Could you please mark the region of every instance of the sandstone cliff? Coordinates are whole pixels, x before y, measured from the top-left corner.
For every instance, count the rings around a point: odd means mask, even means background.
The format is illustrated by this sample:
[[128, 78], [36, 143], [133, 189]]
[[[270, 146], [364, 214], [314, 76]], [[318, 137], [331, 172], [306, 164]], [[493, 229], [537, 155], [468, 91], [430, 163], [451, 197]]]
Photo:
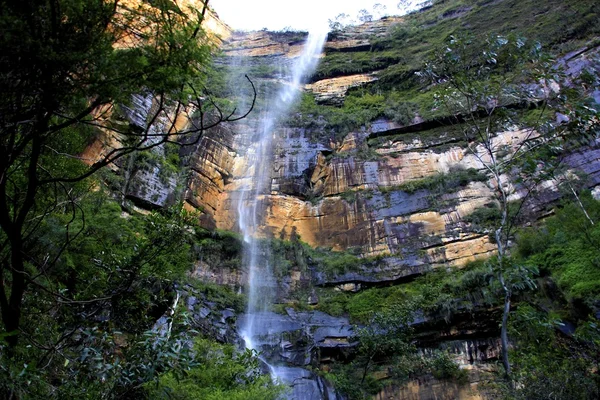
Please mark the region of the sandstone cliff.
[[[444, 122], [429, 103], [428, 110], [421, 109], [402, 121], [386, 116], [349, 128], [329, 126], [317, 112], [306, 116], [296, 109], [276, 125], [272, 153], [265, 161], [271, 181], [259, 190], [259, 237], [301, 240], [312, 247], [349, 252], [365, 261], [360, 266], [331, 273], [319, 270], [313, 265], [293, 265], [280, 279], [277, 296], [278, 302], [319, 305], [319, 287], [330, 291], [356, 293], [365, 288], [401, 284], [436, 268], [462, 267], [475, 260], [489, 258], [497, 250], [486, 227], [479, 226], [475, 217], [481, 210], [494, 210], [494, 182], [484, 173], [485, 148], [472, 149], [462, 133]], [[295, 32], [232, 32], [214, 20], [224, 41], [218, 66], [248, 75], [257, 88], [258, 97], [253, 112], [241, 121], [223, 124], [204, 133], [198, 143], [179, 151], [181, 174], [161, 175], [164, 164], [157, 163], [129, 178], [127, 165], [116, 166], [130, 183], [123, 184], [123, 195], [144, 208], [162, 207], [183, 198], [188, 209], [200, 212], [201, 223], [205, 228], [238, 231], [238, 207], [256, 172], [249, 159], [258, 153], [257, 132], [271, 87], [281, 83], [282, 73], [299, 54], [306, 35]], [[342, 106], [349, 93], [390, 78], [390, 69], [400, 68], [404, 79], [412, 76], [398, 54], [370, 52], [375, 48], [387, 49], [385, 42], [404, 25], [404, 18], [387, 18], [331, 35], [323, 53], [325, 66], [308, 80], [303, 101], [308, 98], [317, 105]], [[481, 399], [472, 391], [485, 377], [489, 362], [498, 358], [496, 311], [476, 304], [477, 314], [465, 314], [444, 325], [425, 320], [419, 327], [424, 349], [444, 343], [469, 375], [470, 386], [457, 385], [427, 377], [400, 388], [389, 387], [376, 398], [434, 398], [443, 392], [449, 398]], [[284, 316], [269, 313], [263, 317], [285, 320], [290, 340], [283, 353], [293, 365], [326, 364], [353, 346], [348, 320], [287, 309]], [[597, 192], [600, 184], [600, 146], [594, 142], [564, 156], [567, 169], [586, 173], [585, 185]], [[244, 287], [247, 272], [239, 266], [199, 259], [193, 276], [197, 278], [239, 289]], [[561, 194], [554, 180], [539, 181], [535, 198], [527, 199], [525, 216], [531, 221], [544, 216]], [[563, 57], [568, 73], [575, 76], [596, 62], [597, 50], [593, 46]], [[517, 147], [532, 134], [529, 129], [511, 127], [496, 133], [494, 146], [508, 149]], [[152, 96], [140, 96], [125, 117], [133, 125], [144, 126], [153, 106]], [[434, 25], [456, 18], [470, 10], [460, 10], [426, 23]], [[92, 160], [107, 147], [99, 142], [91, 146], [86, 157]], [[528, 192], [515, 183], [513, 200], [526, 197]], [[306, 326], [331, 333], [323, 336], [304, 334]], [[237, 97], [243, 107], [249, 101], [231, 90], [223, 96]], [[318, 354], [306, 343], [316, 338]], [[383, 370], [376, 379], [384, 380], [390, 377]], [[515, 181], [506, 175], [500, 185]], [[181, 118], [181, 127], [191, 121]], [[157, 151], [164, 159], [166, 149]]]
[[[260, 235], [269, 238], [300, 239], [311, 246], [351, 252], [364, 258], [365, 262], [356, 268], [330, 273], [295, 265], [280, 281], [277, 300], [281, 303], [305, 302], [318, 308], [321, 300], [314, 286], [321, 286], [333, 291], [355, 293], [369, 287], [402, 283], [436, 268], [461, 267], [475, 260], [489, 258], [497, 250], [488, 232], [472, 217], [482, 210], [493, 209], [496, 201], [493, 188], [496, 183], [484, 174], [485, 149], [478, 147], [474, 153], [460, 131], [418, 116], [405, 123], [381, 118], [357, 128], [333, 132], [315, 115], [308, 116], [312, 123], [300, 126], [294, 121], [306, 117], [294, 112], [275, 129], [272, 156], [267, 161], [270, 171], [270, 184], [260, 190]], [[237, 216], [240, 196], [256, 172], [249, 168], [249, 157], [256, 153], [256, 131], [261, 114], [260, 103], [255, 113], [242, 122], [221, 127], [218, 131], [207, 133], [190, 163], [191, 176], [184, 196], [190, 208], [202, 210], [202, 221], [206, 226], [238, 231]], [[477, 313], [470, 312], [444, 323], [428, 321], [418, 326], [419, 340], [425, 352], [440, 346], [448, 351], [466, 374], [466, 384], [424, 376], [401, 387], [389, 386], [374, 398], [423, 399], [443, 398], [482, 399], [477, 387], [490, 379], [491, 363], [499, 357], [497, 312], [477, 304]], [[301, 41], [296, 37], [264, 32], [234, 35], [224, 48], [224, 62], [238, 66], [240, 58], [262, 73], [274, 65], [286, 66], [297, 55]], [[352, 332], [338, 327], [339, 321], [324, 319], [324, 329], [340, 333], [322, 342], [300, 336], [296, 312], [288, 308], [287, 315], [267, 317], [286, 320], [290, 327], [284, 336], [294, 338], [285, 344], [285, 359], [294, 365], [303, 366], [316, 361], [322, 370], [328, 371], [330, 361], [343, 359], [347, 347], [352, 347]], [[342, 105], [348, 91], [377, 81], [382, 71], [315, 77], [303, 88], [319, 104]], [[364, 51], [403, 19], [386, 19], [331, 38], [324, 49], [326, 53]], [[600, 150], [596, 142], [564, 157], [567, 169], [587, 174], [586, 185], [593, 189], [600, 185]], [[542, 217], [561, 194], [555, 180], [539, 181], [535, 198], [527, 201], [525, 213], [530, 222]], [[205, 263], [198, 265], [197, 274], [204, 279], [239, 288], [244, 286], [245, 273]], [[509, 149], [519, 147], [531, 134], [531, 129], [514, 129], [496, 132], [494, 147]], [[564, 58], [570, 70], [594, 64], [593, 50]], [[265, 75], [256, 77], [256, 82], [277, 82], [277, 68]], [[392, 376], [385, 368], [374, 373], [375, 380], [386, 381]], [[306, 357], [305, 343], [313, 341], [319, 353]], [[524, 198], [528, 191], [516, 185], [512, 199]], [[505, 175], [503, 185], [515, 181]]]
[[[403, 275], [402, 269], [416, 266], [461, 265], [478, 258], [487, 257], [495, 251], [487, 235], [465, 222], [465, 217], [495, 201], [491, 188], [493, 183], [474, 174], [475, 180], [433, 192], [429, 189], [406, 190], [408, 184], [417, 185], [425, 179], [481, 170], [483, 166], [476, 156], [470, 153], [460, 133], [449, 127], [431, 129], [418, 124], [405, 127], [392, 121], [380, 119], [357, 131], [327, 132], [318, 127], [310, 128], [287, 126], [285, 120], [277, 127], [271, 169], [271, 185], [263, 191], [261, 203], [263, 226], [262, 235], [287, 238], [294, 232], [312, 246], [328, 247], [337, 250], [352, 249], [365, 256], [388, 255], [396, 260], [390, 278]], [[254, 145], [253, 132], [260, 114], [260, 109], [244, 121], [207, 134], [191, 162], [192, 177], [185, 195], [189, 204], [204, 211], [203, 219], [208, 225], [228, 230], [236, 230], [236, 209], [241, 183], [251, 179], [253, 171], [248, 170], [245, 156]], [[250, 58], [255, 65], [281, 63], [280, 58], [294, 58], [299, 45], [296, 41], [286, 42], [273, 33], [237, 34], [225, 48], [224, 55], [228, 61], [240, 56]], [[330, 99], [340, 97], [348, 87], [370, 82], [375, 75], [351, 76], [318, 80], [307, 86], [317, 98], [325, 93], [318, 89], [326, 86]], [[356, 48], [368, 44], [362, 33], [365, 29], [375, 36], [399, 21], [385, 20], [363, 28], [354, 36], [350, 34], [335, 38], [326, 44], [326, 49]], [[591, 148], [582, 152], [570, 155], [567, 161], [572, 168], [585, 170], [589, 177], [588, 184], [594, 188], [600, 181], [598, 170], [598, 149]], [[551, 181], [540, 183], [544, 191], [530, 208], [540, 210], [559, 197], [558, 190]], [[498, 133], [496, 146], [518, 146], [529, 133], [526, 129]], [[569, 61], [573, 65], [583, 62], [580, 57]], [[358, 277], [354, 276], [347, 279], [355, 282]]]

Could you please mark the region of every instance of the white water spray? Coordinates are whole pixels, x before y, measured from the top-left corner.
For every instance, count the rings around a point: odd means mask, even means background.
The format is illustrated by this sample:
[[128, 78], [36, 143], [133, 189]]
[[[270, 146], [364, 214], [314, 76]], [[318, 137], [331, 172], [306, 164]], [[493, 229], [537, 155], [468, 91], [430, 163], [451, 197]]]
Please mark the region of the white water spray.
[[[243, 235], [245, 244], [244, 264], [248, 270], [248, 307], [246, 317], [240, 331], [247, 348], [260, 351], [258, 340], [258, 330], [261, 334], [278, 332], [279, 328], [272, 320], [261, 319], [261, 314], [269, 309], [276, 295], [277, 283], [272, 272], [272, 266], [269, 262], [269, 250], [267, 245], [256, 237], [257, 230], [262, 222], [261, 218], [264, 208], [264, 196], [271, 193], [271, 173], [272, 142], [277, 124], [288, 112], [300, 93], [302, 78], [313, 72], [327, 35], [326, 30], [310, 33], [301, 56], [294, 60], [290, 75], [274, 97], [268, 100], [268, 106], [261, 120], [258, 130], [259, 139], [255, 146], [248, 148], [247, 156], [249, 160], [248, 173], [253, 178], [244, 185], [237, 205], [239, 229]], [[273, 378], [278, 379], [277, 368], [269, 365]], [[269, 323], [274, 326], [264, 326]]]

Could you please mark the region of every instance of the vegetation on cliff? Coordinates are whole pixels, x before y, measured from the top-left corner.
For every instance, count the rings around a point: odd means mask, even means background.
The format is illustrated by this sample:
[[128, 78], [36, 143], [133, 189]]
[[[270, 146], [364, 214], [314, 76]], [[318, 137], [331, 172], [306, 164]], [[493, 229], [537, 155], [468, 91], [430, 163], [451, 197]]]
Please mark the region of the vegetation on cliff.
[[147, 384], [150, 399], [172, 399], [184, 400], [195, 399], [218, 400], [274, 400], [280, 397], [283, 387], [272, 384], [270, 377], [262, 374], [256, 353], [248, 349], [241, 353], [232, 345], [217, 344], [206, 339], [197, 339], [194, 344], [194, 350], [197, 357], [194, 361], [194, 365], [183, 377], [172, 373], [164, 374], [156, 384]]
[[[545, 26], [544, 14], [533, 12], [534, 2], [523, 2], [515, 15], [515, 2], [501, 1], [484, 9], [485, 2], [438, 2], [430, 9], [407, 18], [392, 35], [398, 34], [398, 40], [371, 38], [371, 52], [361, 50], [328, 53], [315, 78], [341, 76], [378, 70], [379, 81], [349, 91], [340, 107], [320, 105], [310, 99], [303, 101], [292, 123], [341, 142], [340, 133], [369, 129], [370, 122], [383, 117], [393, 119], [402, 128], [389, 130], [401, 141], [411, 139], [398, 133], [405, 126], [415, 124], [415, 139], [439, 141], [435, 134], [429, 139], [423, 129], [451, 124], [455, 137], [435, 145], [460, 142], [478, 160], [489, 177], [496, 202], [464, 219], [476, 230], [489, 233], [499, 255], [465, 274], [466, 283], [474, 283], [473, 292], [457, 283], [447, 286], [419, 287], [420, 308], [433, 320], [443, 318], [456, 321], [458, 314], [480, 308], [501, 307], [501, 356], [507, 385], [499, 390], [503, 397], [525, 398], [550, 396], [553, 391], [560, 398], [592, 398], [598, 394], [593, 370], [585, 367], [587, 361], [595, 356], [595, 339], [581, 339], [571, 334], [565, 341], [561, 340], [557, 321], [551, 328], [543, 315], [518, 311], [515, 321], [511, 322], [512, 302], [522, 300], [523, 292], [536, 287], [535, 277], [541, 264], [511, 255], [515, 229], [521, 221], [521, 212], [531, 207], [541, 181], [548, 180], [567, 190], [579, 210], [571, 208], [570, 212], [584, 218], [581, 223], [591, 229], [596, 224], [589, 209], [598, 206], [582, 200], [580, 178], [574, 177], [562, 163], [566, 153], [598, 140], [597, 106], [589, 97], [589, 82], [599, 82], [593, 72], [563, 76], [561, 62], [540, 53], [540, 42], [556, 55], [586, 44], [584, 50], [594, 46], [598, 11], [596, 4], [561, 5], [566, 19], [576, 17], [568, 29], [556, 33], [557, 24]], [[357, 322], [370, 326], [383, 307], [393, 308], [406, 299], [405, 286], [367, 289], [357, 294], [322, 291], [319, 308], [333, 314], [348, 314]], [[554, 379], [577, 382], [572, 385], [542, 387], [547, 380], [533, 371], [549, 361], [550, 353], [541, 352], [539, 358], [532, 356], [536, 334], [522, 338], [517, 325], [524, 324], [524, 314], [540, 317], [525, 329], [545, 329], [546, 339], [558, 348], [555, 354], [564, 361], [563, 370], [548, 372]], [[561, 280], [567, 297], [578, 288], [595, 300], [596, 267], [583, 260], [597, 255], [596, 246], [590, 242], [590, 255], [584, 250], [566, 272], [555, 268], [553, 278]], [[498, 132], [519, 130], [528, 132], [518, 146], [503, 144], [495, 137]], [[596, 323], [586, 324], [587, 313], [596, 313], [597, 305], [582, 307], [577, 323], [595, 333]], [[367, 144], [384, 147], [389, 141], [381, 140], [382, 133], [376, 132]], [[356, 382], [356, 370], [340, 368], [339, 372], [350, 382]], [[352, 387], [347, 393], [360, 399], [369, 390], [365, 388]], [[592, 279], [577, 283], [577, 275], [585, 270]], [[406, 30], [410, 25], [429, 17], [429, 24]], [[421, 46], [433, 30], [435, 46]], [[477, 26], [474, 36], [464, 36], [465, 26]], [[522, 348], [523, 353], [509, 351], [510, 343]], [[383, 360], [391, 371], [397, 361]], [[406, 61], [400, 61], [400, 54], [415, 56]], [[576, 354], [567, 354], [570, 346], [577, 348]], [[458, 17], [465, 25], [448, 22]], [[512, 32], [508, 37], [497, 35], [504, 32]], [[419, 45], [418, 49], [410, 49], [410, 43]], [[527, 26], [511, 25], [529, 21]], [[521, 39], [520, 34], [530, 36], [529, 40]], [[540, 18], [535, 25], [528, 19]], [[587, 388], [578, 394], [577, 386]], [[557, 16], [547, 14], [549, 22]]]
[[[436, 50], [442, 48], [450, 37], [458, 37], [473, 33], [476, 38], [472, 51], [485, 50], [485, 38], [513, 34], [526, 38], [531, 42], [538, 42], [551, 53], [562, 54], [594, 43], [594, 37], [598, 35], [597, 23], [600, 13], [597, 2], [589, 0], [568, 3], [558, 0], [547, 1], [543, 5], [533, 1], [504, 0], [500, 1], [475, 1], [448, 0], [435, 2], [433, 6], [406, 16], [386, 34], [368, 39], [371, 47], [368, 51], [348, 49], [342, 52], [333, 49], [327, 52], [313, 78], [320, 79], [362, 73], [377, 72], [378, 81], [348, 91], [341, 107], [324, 104], [317, 106], [307, 96], [298, 108], [298, 116], [291, 122], [301, 126], [313, 127], [319, 115], [323, 118], [322, 124], [327, 130], [327, 134], [344, 132], [364, 126], [382, 116], [408, 126], [416, 117], [426, 120], [436, 119], [447, 115], [444, 110], [436, 108], [432, 88], [420, 80], [418, 74], [423, 69], [423, 65], [435, 55]], [[335, 31], [331, 39], [336, 40]]]
[[[510, 351], [516, 390], [492, 380], [484, 389], [491, 398], [528, 399], [532, 398], [591, 399], [598, 396], [597, 360], [600, 331], [594, 314], [600, 304], [600, 280], [597, 249], [598, 227], [589, 223], [578, 204], [568, 201], [558, 207], [555, 215], [534, 227], [523, 228], [518, 231], [516, 246], [508, 262], [538, 270], [535, 276], [536, 288], [513, 292], [515, 302], [513, 314], [509, 320], [509, 336], [513, 345]], [[494, 259], [474, 263], [462, 269], [436, 270], [408, 283], [399, 285], [367, 288], [357, 293], [350, 293], [321, 289], [318, 309], [336, 315], [348, 315], [359, 326], [396, 326], [390, 322], [399, 317], [405, 333], [388, 338], [385, 328], [380, 328], [377, 338], [382, 349], [395, 345], [392, 341], [402, 338], [405, 348], [392, 354], [384, 351], [373, 358], [367, 372], [371, 374], [364, 385], [359, 384], [367, 358], [358, 357], [349, 368], [345, 363], [333, 364], [330, 372], [352, 399], [377, 393], [387, 384], [405, 381], [413, 377], [436, 373], [425, 359], [415, 356], [415, 350], [407, 347], [409, 343], [427, 347], [448, 329], [463, 321], [462, 331], [477, 329], [480, 336], [499, 334], [498, 324], [485, 325], [487, 320], [498, 318], [502, 308], [503, 290], [494, 272]], [[587, 194], [581, 198], [591, 218], [596, 222], [600, 217], [600, 203]], [[461, 379], [458, 372], [446, 372], [445, 379]], [[437, 357], [445, 358], [452, 365], [452, 355], [440, 353]]]
[[[202, 293], [202, 300], [236, 315], [245, 309], [245, 298], [230, 287], [195, 280], [188, 275], [195, 265], [242, 273], [242, 240], [237, 234], [198, 227], [198, 216], [179, 205], [139, 213], [127, 199], [127, 186], [137, 172], [157, 169], [161, 183], [180, 173], [180, 144], [196, 144], [206, 128], [237, 117], [222, 66], [207, 70], [210, 50], [200, 28], [202, 9], [191, 17], [168, 1], [141, 1], [139, 8], [115, 1], [41, 0], [19, 5], [3, 1], [0, 10], [0, 64], [2, 96], [0, 103], [0, 305], [3, 326], [0, 330], [0, 399], [49, 398], [276, 399], [282, 391], [262, 374], [256, 353], [220, 343], [190, 315], [187, 301], [198, 301], [191, 293]], [[378, 160], [375, 150], [394, 140], [421, 140], [438, 148], [459, 143], [477, 155], [476, 144], [483, 145], [484, 170], [458, 169], [372, 190], [346, 191], [338, 195], [348, 205], [377, 194], [390, 198], [390, 192], [427, 192], [433, 209], [441, 197], [476, 182], [488, 182], [498, 198], [456, 222], [499, 246], [499, 256], [458, 269], [441, 267], [423, 275], [378, 282], [335, 281], [382, 266], [385, 256], [361, 257], [360, 247], [340, 252], [307, 246], [294, 232], [289, 240], [264, 239], [276, 279], [289, 290], [276, 311], [289, 307], [350, 317], [356, 342], [315, 367], [349, 398], [367, 398], [390, 384], [401, 384], [422, 375], [464, 383], [467, 373], [456, 365], [451, 352], [434, 348], [443, 333], [461, 326], [459, 337], [504, 337], [506, 381], [491, 378], [486, 389], [490, 397], [516, 399], [585, 399], [598, 397], [600, 278], [600, 205], [585, 188], [585, 180], [561, 165], [563, 154], [598, 139], [598, 114], [587, 98], [576, 97], [599, 84], [593, 73], [579, 75], [559, 92], [552, 85], [565, 79], [549, 59], [540, 58], [538, 40], [555, 55], [597, 42], [599, 10], [596, 1], [444, 1], [411, 15], [382, 37], [372, 38], [370, 51], [330, 51], [313, 79], [377, 71], [379, 81], [349, 91], [341, 107], [319, 104], [307, 93], [288, 122], [334, 142], [383, 116], [402, 127], [388, 135], [371, 135], [357, 151], [341, 152], [328, 157]], [[568, 199], [548, 207], [545, 220], [519, 219], [535, 191], [529, 189], [542, 180], [555, 182]], [[517, 126], [533, 127], [524, 147], [494, 146], [494, 133]], [[79, 156], [98, 137], [109, 137], [114, 147], [84, 164]], [[270, 79], [278, 72], [264, 59], [237, 72]], [[132, 95], [151, 93], [147, 115], [132, 114]], [[404, 127], [425, 120], [426, 131], [401, 131]], [[191, 129], [178, 130], [178, 113], [189, 119]], [[119, 177], [107, 171], [118, 159], [124, 172]], [[265, 85], [247, 92], [262, 95], [271, 89]], [[201, 93], [206, 83], [219, 98]], [[518, 191], [528, 193], [523, 202], [513, 200]], [[470, 39], [461, 34], [468, 29], [476, 34]], [[532, 82], [542, 83], [542, 96]], [[292, 272], [302, 277], [290, 284]]]

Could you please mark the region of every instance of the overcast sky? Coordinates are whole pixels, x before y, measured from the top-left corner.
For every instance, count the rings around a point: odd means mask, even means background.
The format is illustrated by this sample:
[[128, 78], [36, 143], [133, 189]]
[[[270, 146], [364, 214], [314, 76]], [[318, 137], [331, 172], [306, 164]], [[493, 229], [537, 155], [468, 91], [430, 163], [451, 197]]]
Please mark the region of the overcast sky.
[[[398, 8], [398, 4], [402, 0], [211, 0], [209, 4], [216, 10], [222, 20], [236, 30], [258, 30], [265, 28], [272, 30], [281, 30], [287, 27], [297, 30], [307, 30], [315, 26], [327, 26], [328, 19], [333, 19], [341, 13], [349, 14], [353, 19], [357, 19], [358, 11], [364, 8], [376, 18], [382, 17], [384, 13], [390, 15], [396, 15], [404, 12]], [[386, 8], [372, 8], [378, 3]], [[408, 2], [415, 4], [424, 0], [415, 1], [408, 0]]]

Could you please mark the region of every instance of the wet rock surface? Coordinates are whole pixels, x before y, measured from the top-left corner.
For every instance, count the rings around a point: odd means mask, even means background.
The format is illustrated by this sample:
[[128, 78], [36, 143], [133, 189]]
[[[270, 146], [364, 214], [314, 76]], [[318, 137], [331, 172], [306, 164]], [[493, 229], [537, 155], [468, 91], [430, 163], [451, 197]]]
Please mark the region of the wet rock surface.
[[317, 365], [319, 358], [319, 350], [325, 348], [352, 348], [358, 343], [352, 340], [353, 330], [347, 318], [339, 317], [334, 317], [319, 311], [297, 312], [288, 307], [286, 315], [270, 312], [263, 312], [250, 315], [246, 314], [240, 316], [237, 322], [238, 327], [248, 326], [247, 319], [252, 319], [253, 327], [255, 334], [253, 338], [254, 343], [264, 348], [268, 347], [269, 351], [265, 353], [265, 358], [276, 365], [279, 361], [298, 366]]
[[334, 400], [341, 399], [337, 394], [332, 386], [325, 380], [321, 377], [303, 368], [291, 367], [273, 367], [271, 373], [281, 382], [291, 388], [283, 395], [290, 400]]
[[289, 386], [290, 390], [285, 394], [286, 398], [296, 400], [331, 400], [339, 398], [331, 384], [320, 376], [305, 368], [308, 367], [316, 368], [320, 365], [321, 352], [325, 348], [328, 352], [355, 347], [357, 343], [352, 340], [353, 330], [346, 318], [333, 317], [319, 311], [303, 312], [296, 312], [289, 308], [286, 315], [268, 312], [241, 315], [237, 322], [239, 329], [247, 327], [251, 319], [253, 335], [253, 345], [261, 349], [261, 356], [269, 367], [269, 372], [273, 378]]
[[191, 327], [216, 340], [223, 343], [235, 344], [240, 342], [235, 323], [237, 319], [238, 311], [224, 306], [208, 300], [206, 293], [189, 285], [184, 285], [178, 289], [180, 294], [189, 314]]
[[305, 367], [315, 367], [319, 365], [322, 349], [327, 349], [329, 355], [335, 349], [353, 348], [357, 343], [352, 340], [353, 330], [346, 318], [333, 317], [321, 312], [295, 312], [290, 308], [285, 315], [272, 312], [264, 312], [252, 315], [238, 314], [235, 310], [223, 307], [207, 300], [203, 293], [189, 286], [185, 286], [179, 290], [191, 316], [192, 327], [224, 343], [232, 343], [243, 346], [239, 331], [246, 323], [246, 319], [253, 318], [255, 326], [255, 345], [262, 347], [261, 358], [266, 361], [264, 373], [269, 373], [276, 379], [290, 387], [285, 394], [287, 398], [297, 400], [334, 400], [339, 398], [331, 384]]

